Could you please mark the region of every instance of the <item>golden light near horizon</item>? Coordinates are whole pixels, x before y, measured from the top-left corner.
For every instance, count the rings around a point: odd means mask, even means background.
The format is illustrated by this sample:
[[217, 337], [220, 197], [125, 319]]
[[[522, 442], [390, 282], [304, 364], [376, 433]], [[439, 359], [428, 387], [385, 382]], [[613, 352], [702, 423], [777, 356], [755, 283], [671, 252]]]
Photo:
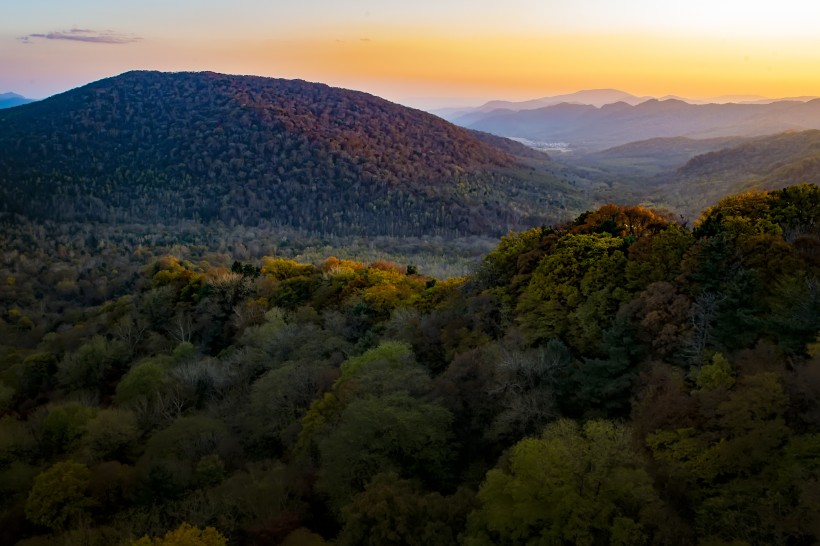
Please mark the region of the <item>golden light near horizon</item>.
[[[445, 87], [452, 92], [468, 93], [477, 89], [489, 94], [505, 93], [519, 98], [533, 98], [547, 92], [568, 92], [590, 87], [619, 87], [632, 93], [661, 96], [674, 93], [698, 98], [735, 93], [750, 93], [788, 96], [820, 92], [820, 73], [808, 69], [811, 65], [820, 66], [820, 50], [812, 48], [813, 40], [795, 39], [779, 42], [777, 49], [753, 40], [729, 40], [722, 38], [704, 38], [695, 43], [688, 39], [636, 34], [559, 35], [539, 37], [502, 36], [466, 38], [447, 36], [429, 36], [420, 38], [395, 32], [370, 38], [294, 40], [248, 46], [247, 57], [272, 68], [300, 69], [311, 76], [325, 76], [334, 81], [353, 83], [360, 79], [390, 81], [406, 85]], [[286, 53], [270, 57], [271, 48], [282, 48]]]
[[[49, 11], [37, 11], [47, 0], [36, 0], [11, 8], [0, 29], [0, 90], [44, 89], [38, 96], [132, 69], [204, 70], [306, 79], [359, 89], [405, 102], [424, 96], [523, 99], [587, 88], [612, 87], [640, 95], [680, 95], [698, 98], [727, 94], [756, 94], [776, 97], [820, 94], [820, 35], [820, 3], [784, 0], [779, 3], [693, 0], [673, 4], [641, 0], [602, 2], [579, 0], [442, 1], [425, 0], [389, 5], [372, 0], [353, 0], [331, 4], [315, 0], [285, 6], [252, 0], [237, 5], [216, 1], [204, 6], [154, 1], [119, 8], [94, 0], [84, 0]], [[112, 29], [90, 37], [70, 35], [85, 29]]]

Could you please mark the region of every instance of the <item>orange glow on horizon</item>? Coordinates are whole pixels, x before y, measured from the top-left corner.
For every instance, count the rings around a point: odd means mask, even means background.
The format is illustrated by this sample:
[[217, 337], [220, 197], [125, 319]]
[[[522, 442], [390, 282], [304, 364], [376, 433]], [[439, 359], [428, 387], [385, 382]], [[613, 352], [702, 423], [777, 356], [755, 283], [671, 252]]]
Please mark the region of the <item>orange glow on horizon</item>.
[[472, 38], [431, 35], [420, 37], [382, 31], [378, 33], [362, 31], [343, 39], [305, 38], [245, 44], [230, 57], [242, 56], [247, 67], [259, 67], [264, 74], [302, 74], [302, 78], [349, 86], [364, 81], [421, 90], [437, 88], [450, 92], [505, 98], [523, 99], [590, 88], [617, 88], [638, 95], [662, 96], [670, 94], [699, 98], [730, 94], [754, 94], [778, 97], [820, 94], [820, 73], [809, 68], [820, 65], [820, 52], [806, 39], [780, 42], [775, 50], [765, 43], [714, 38], [698, 40], [642, 34], [623, 35], [556, 35], [540, 37], [501, 36]]
[[[338, 29], [328, 28], [297, 36], [297, 31], [265, 40], [254, 36], [229, 41], [151, 36], [136, 44], [95, 48], [89, 44], [40, 44], [40, 55], [29, 62], [41, 63], [51, 73], [97, 74], [76, 85], [132, 69], [199, 70], [302, 79], [362, 90], [399, 102], [410, 97], [467, 97], [520, 100], [593, 88], [615, 88], [637, 95], [663, 96], [671, 94], [698, 99], [738, 93], [780, 97], [820, 94], [820, 54], [815, 38], [780, 39], [775, 42], [745, 38], [704, 37], [694, 40], [691, 36], [644, 33], [579, 33], [470, 35], [383, 26]], [[18, 43], [0, 56], [12, 70], [23, 53], [35, 51], [33, 46]], [[55, 65], [60, 55], [71, 55], [72, 62]]]

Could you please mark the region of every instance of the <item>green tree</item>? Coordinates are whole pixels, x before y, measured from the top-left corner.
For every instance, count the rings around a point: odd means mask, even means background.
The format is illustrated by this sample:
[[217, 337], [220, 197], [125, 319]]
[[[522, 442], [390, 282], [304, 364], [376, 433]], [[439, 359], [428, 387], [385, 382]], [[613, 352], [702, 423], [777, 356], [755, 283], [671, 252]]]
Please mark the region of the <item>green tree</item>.
[[629, 260], [626, 266], [625, 275], [628, 288], [639, 291], [654, 282], [672, 282], [680, 272], [680, 264], [682, 258], [695, 241], [690, 231], [680, 226], [672, 224], [663, 231], [650, 237], [643, 237], [629, 247], [628, 256]]
[[253, 384], [251, 390], [251, 414], [246, 421], [256, 440], [277, 445], [284, 444], [288, 436], [294, 436], [300, 420], [307, 411], [320, 389], [323, 378], [333, 372], [323, 361], [300, 362], [290, 363], [268, 372]]
[[136, 447], [140, 435], [136, 415], [130, 411], [118, 409], [107, 409], [101, 411], [92, 419], [86, 423], [86, 433], [83, 442], [90, 460], [110, 460], [119, 459], [126, 460], [133, 456], [133, 452]]
[[343, 394], [342, 398], [356, 396], [379, 396], [398, 391], [404, 391], [416, 394], [430, 389], [430, 380], [425, 370], [417, 364], [411, 347], [404, 342], [386, 341], [358, 356], [348, 359], [341, 367], [342, 374], [334, 387], [334, 391]]
[[713, 391], [720, 388], [727, 389], [731, 388], [735, 381], [730, 364], [723, 354], [717, 352], [713, 357], [710, 363], [703, 366], [695, 372], [695, 381], [699, 388], [704, 391]]
[[585, 353], [597, 353], [601, 333], [607, 326], [622, 300], [626, 299], [626, 293], [623, 289], [623, 276], [626, 259], [622, 251], [624, 240], [605, 234], [584, 235], [565, 235], [556, 245], [553, 252], [542, 259], [520, 300], [517, 309], [517, 318], [529, 341], [535, 343], [555, 337], [562, 338], [570, 347]]
[[350, 402], [358, 398], [383, 396], [399, 392], [407, 393], [416, 396], [430, 391], [432, 383], [426, 370], [416, 363], [412, 349], [404, 342], [386, 341], [358, 356], [349, 358], [341, 366], [341, 375], [334, 383], [331, 391], [314, 400], [302, 420], [302, 426], [297, 443], [301, 450], [310, 445], [314, 436], [330, 428], [330, 424], [338, 422], [343, 411]]
[[379, 398], [368, 397], [351, 402], [342, 413], [340, 421], [326, 437], [319, 441], [320, 465], [317, 488], [329, 497], [332, 506], [338, 511], [356, 493], [362, 490], [372, 477], [381, 472], [393, 471], [427, 480], [434, 483], [445, 478], [452, 451], [449, 442], [452, 417], [447, 410], [436, 404], [422, 402], [403, 393], [396, 393]]
[[817, 222], [820, 217], [820, 188], [815, 184], [808, 184], [804, 183], [769, 192], [771, 197], [770, 208], [770, 218], [779, 224], [785, 231], [800, 232], [816, 232], [820, 227]]
[[79, 447], [80, 440], [86, 434], [86, 425], [97, 413], [97, 409], [78, 402], [66, 402], [66, 403], [50, 407], [43, 420], [40, 431], [40, 441], [43, 451], [49, 455], [66, 452]]
[[547, 426], [540, 438], [526, 438], [513, 447], [508, 464], [489, 472], [478, 494], [482, 506], [471, 515], [465, 543], [469, 545], [557, 544], [578, 545], [609, 544], [631, 545], [652, 543], [655, 534], [660, 503], [638, 452], [632, 447], [629, 428], [606, 421], [589, 421], [582, 427], [569, 420], [560, 420]]
[[133, 366], [117, 385], [115, 400], [118, 404], [126, 406], [136, 406], [142, 404], [152, 404], [168, 381], [166, 366], [157, 359], [146, 359]]
[[128, 354], [128, 348], [120, 341], [111, 341], [99, 336], [95, 336], [75, 352], [67, 354], [58, 365], [58, 378], [61, 384], [71, 390], [88, 389], [100, 389], [103, 385], [104, 380], [111, 369], [115, 366], [122, 363]]
[[26, 517], [32, 522], [56, 530], [62, 529], [87, 517], [89, 508], [94, 504], [88, 493], [90, 470], [84, 465], [70, 461], [57, 463], [37, 476], [25, 504]]

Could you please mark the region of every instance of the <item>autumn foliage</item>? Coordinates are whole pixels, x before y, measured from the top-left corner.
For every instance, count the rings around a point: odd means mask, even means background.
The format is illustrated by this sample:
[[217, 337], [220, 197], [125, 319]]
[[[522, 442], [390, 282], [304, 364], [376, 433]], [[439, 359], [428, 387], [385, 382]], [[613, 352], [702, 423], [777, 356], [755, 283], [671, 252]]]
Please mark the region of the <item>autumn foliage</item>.
[[[0, 379], [0, 538], [3, 542], [161, 545], [290, 544], [634, 544], [703, 545], [814, 544], [820, 537], [820, 279], [820, 189], [803, 184], [777, 191], [733, 196], [710, 207], [692, 228], [640, 207], [607, 205], [565, 224], [508, 233], [468, 276], [443, 280], [430, 277], [416, 265], [326, 257], [314, 265], [279, 255], [255, 262], [159, 256], [143, 264], [130, 287], [99, 304], [61, 298], [62, 313], [46, 314], [26, 280], [4, 285]], [[48, 278], [72, 280], [58, 269]]]

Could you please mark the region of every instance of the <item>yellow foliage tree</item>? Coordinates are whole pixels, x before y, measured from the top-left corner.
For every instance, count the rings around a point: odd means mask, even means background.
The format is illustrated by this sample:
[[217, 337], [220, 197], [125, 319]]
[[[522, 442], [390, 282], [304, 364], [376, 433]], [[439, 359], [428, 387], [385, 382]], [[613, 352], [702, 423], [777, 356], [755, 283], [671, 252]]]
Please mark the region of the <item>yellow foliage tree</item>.
[[130, 546], [227, 546], [227, 539], [218, 531], [212, 527], [207, 527], [203, 530], [184, 522], [177, 529], [169, 531], [162, 537], [157, 537], [152, 539], [147, 536], [132, 542]]

